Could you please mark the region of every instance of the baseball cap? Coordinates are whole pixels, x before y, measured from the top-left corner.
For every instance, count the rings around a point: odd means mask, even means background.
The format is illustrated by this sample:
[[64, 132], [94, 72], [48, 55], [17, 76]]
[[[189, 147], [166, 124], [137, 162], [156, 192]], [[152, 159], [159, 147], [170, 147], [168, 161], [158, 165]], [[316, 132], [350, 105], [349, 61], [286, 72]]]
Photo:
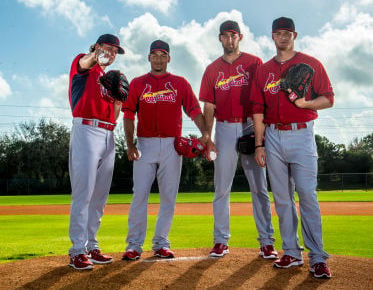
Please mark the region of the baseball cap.
[[106, 44], [114, 46], [118, 48], [118, 54], [124, 54], [124, 50], [120, 45], [120, 43], [119, 38], [111, 34], [104, 34], [100, 36], [96, 42], [98, 44]]
[[295, 26], [293, 20], [290, 18], [285, 17], [281, 17], [276, 19], [275, 19], [272, 24], [272, 33], [273, 33], [278, 30], [286, 30], [290, 31], [295, 32]]
[[164, 52], [168, 54], [169, 54], [170, 50], [168, 43], [165, 42], [161, 40], [156, 40], [151, 44], [150, 49], [150, 53], [154, 52], [159, 50]]
[[224, 22], [220, 25], [220, 34], [221, 34], [226, 31], [229, 31], [240, 34], [240, 29], [238, 23], [236, 21], [228, 20]]

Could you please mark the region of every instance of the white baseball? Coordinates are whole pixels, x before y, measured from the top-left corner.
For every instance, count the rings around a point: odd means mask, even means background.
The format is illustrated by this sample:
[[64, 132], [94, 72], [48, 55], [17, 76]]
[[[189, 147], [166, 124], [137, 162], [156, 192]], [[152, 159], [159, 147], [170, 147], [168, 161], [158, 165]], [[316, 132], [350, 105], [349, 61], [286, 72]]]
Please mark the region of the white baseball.
[[106, 55], [104, 51], [100, 52], [100, 53], [98, 57], [98, 60], [100, 64], [105, 65], [109, 63], [110, 58]]
[[216, 159], [217, 155], [214, 151], [210, 151], [210, 152], [209, 156], [212, 161], [214, 161]]
[[142, 154], [140, 150], [138, 150], [138, 156], [137, 160], [141, 158]]

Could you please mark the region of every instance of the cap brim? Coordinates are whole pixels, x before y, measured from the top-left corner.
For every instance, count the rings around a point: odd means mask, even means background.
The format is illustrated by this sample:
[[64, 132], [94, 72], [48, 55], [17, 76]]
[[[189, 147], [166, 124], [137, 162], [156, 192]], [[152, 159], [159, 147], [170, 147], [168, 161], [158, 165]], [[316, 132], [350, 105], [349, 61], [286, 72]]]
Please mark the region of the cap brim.
[[159, 49], [154, 49], [149, 52], [151, 53], [157, 51], [161, 51], [167, 54], [168, 54], [170, 53], [166, 51], [166, 50], [158, 48]]
[[295, 32], [296, 31], [290, 28], [278, 28], [272, 31], [272, 33], [274, 33], [280, 30], [286, 30], [291, 32]]

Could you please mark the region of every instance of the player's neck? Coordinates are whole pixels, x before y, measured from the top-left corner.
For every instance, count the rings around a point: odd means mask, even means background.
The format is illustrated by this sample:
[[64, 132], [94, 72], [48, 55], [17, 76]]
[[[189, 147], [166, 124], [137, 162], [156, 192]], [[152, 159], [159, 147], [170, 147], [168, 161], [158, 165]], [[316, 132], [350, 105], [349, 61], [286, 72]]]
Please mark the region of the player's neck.
[[296, 53], [296, 51], [292, 50], [277, 50], [277, 55], [275, 57], [276, 61], [280, 62], [285, 62], [294, 57]]
[[231, 64], [241, 56], [241, 52], [238, 50], [236, 51], [235, 51], [231, 53], [227, 53], [225, 52], [222, 58], [227, 62]]

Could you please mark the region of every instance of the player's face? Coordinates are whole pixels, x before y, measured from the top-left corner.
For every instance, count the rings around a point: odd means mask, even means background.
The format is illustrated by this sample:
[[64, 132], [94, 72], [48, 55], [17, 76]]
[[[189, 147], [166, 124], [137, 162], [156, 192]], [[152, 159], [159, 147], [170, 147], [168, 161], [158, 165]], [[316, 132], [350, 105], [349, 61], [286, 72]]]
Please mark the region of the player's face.
[[170, 60], [170, 56], [166, 53], [162, 51], [158, 50], [151, 53], [148, 58], [151, 65], [151, 70], [153, 74], [163, 74], [167, 72], [167, 65]]
[[224, 51], [225, 54], [231, 54], [238, 51], [239, 49], [239, 42], [240, 42], [242, 38], [242, 34], [240, 34], [228, 31], [226, 31], [219, 35], [219, 39], [222, 44]]
[[118, 48], [115, 46], [110, 45], [106, 44], [99, 44], [98, 47], [99, 50], [104, 51], [105, 55], [105, 56], [109, 58], [107, 65], [108, 66], [112, 64], [115, 60], [116, 56], [118, 52]]
[[282, 51], [293, 50], [294, 46], [294, 40], [296, 39], [297, 33], [286, 30], [279, 30], [273, 33], [272, 34], [272, 38], [274, 41], [277, 49]]

